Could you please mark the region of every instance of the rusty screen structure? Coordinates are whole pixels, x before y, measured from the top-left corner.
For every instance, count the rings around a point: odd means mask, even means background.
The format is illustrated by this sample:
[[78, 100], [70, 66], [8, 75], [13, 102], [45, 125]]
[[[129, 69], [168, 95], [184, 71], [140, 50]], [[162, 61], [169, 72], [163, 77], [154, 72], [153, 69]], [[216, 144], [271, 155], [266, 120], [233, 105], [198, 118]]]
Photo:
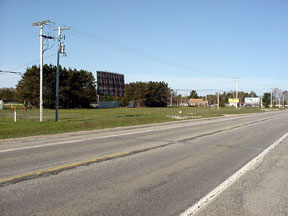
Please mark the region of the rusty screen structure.
[[111, 96], [120, 96], [120, 97], [124, 96], [125, 91], [125, 87], [124, 76], [123, 74], [114, 73], [101, 71], [97, 71], [97, 91], [98, 95]]

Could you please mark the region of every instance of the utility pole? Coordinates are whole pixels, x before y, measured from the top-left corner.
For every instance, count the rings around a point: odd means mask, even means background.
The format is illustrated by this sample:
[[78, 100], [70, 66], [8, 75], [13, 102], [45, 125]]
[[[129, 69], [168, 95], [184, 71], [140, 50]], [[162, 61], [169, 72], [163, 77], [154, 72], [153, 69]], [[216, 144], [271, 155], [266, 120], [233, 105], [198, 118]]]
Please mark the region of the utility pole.
[[176, 106], [178, 106], [178, 91], [176, 89]]
[[43, 21], [32, 23], [32, 26], [39, 26], [40, 28], [40, 106], [39, 104], [40, 112], [40, 122], [44, 121], [43, 120], [43, 37], [50, 39], [52, 39], [54, 38], [49, 36], [43, 35], [43, 28], [45, 24], [50, 23], [50, 20], [46, 20], [44, 21]]
[[271, 94], [270, 92], [270, 98], [271, 96], [270, 101], [270, 108], [272, 108], [273, 104], [273, 87], [271, 87], [270, 90]]
[[173, 101], [173, 90], [171, 90], [170, 95], [170, 106], [173, 106], [173, 103], [172, 105]]
[[239, 82], [239, 78], [235, 78], [236, 86], [236, 111], [238, 108], [238, 88]]
[[281, 90], [279, 91], [278, 92], [278, 108], [280, 108], [281, 102], [281, 94], [282, 94]]
[[58, 31], [58, 37], [57, 35], [58, 43], [57, 61], [56, 84], [56, 97], [55, 114], [55, 121], [58, 121], [58, 116], [59, 98], [59, 71], [60, 53], [65, 55], [64, 44], [61, 43], [61, 39], [64, 38], [65, 40], [65, 37], [61, 37], [61, 31], [64, 30], [68, 30], [71, 28], [62, 28], [59, 26], [58, 25], [58, 29], [52, 29], [56, 31]]
[[217, 95], [217, 110], [219, 110], [220, 101], [219, 92], [218, 90]]

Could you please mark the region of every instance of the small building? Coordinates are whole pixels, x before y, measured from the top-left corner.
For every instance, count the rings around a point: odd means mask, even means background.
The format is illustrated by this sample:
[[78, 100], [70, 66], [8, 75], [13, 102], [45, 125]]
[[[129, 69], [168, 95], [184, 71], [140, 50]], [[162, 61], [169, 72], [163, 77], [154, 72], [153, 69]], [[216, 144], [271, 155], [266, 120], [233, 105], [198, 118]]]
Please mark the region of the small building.
[[188, 101], [188, 105], [192, 107], [208, 107], [209, 105], [208, 100], [198, 99], [191, 99]]

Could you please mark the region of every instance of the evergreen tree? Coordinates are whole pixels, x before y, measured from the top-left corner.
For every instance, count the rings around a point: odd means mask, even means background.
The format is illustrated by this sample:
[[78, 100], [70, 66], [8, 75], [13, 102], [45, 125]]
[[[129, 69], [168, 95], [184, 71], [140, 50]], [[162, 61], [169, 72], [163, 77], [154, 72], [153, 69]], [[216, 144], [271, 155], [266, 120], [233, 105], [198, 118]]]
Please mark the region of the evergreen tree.
[[169, 99], [170, 94], [170, 90], [167, 83], [163, 82], [155, 82], [149, 81], [151, 82], [137, 82], [126, 84], [125, 89], [125, 95], [123, 100], [122, 101], [123, 104], [127, 104], [127, 101], [134, 101], [139, 108], [139, 106], [156, 107], [163, 107], [167, 106]]
[[[96, 92], [95, 80], [92, 73], [84, 70], [77, 71], [76, 69], [68, 69], [60, 67], [59, 72], [60, 81], [59, 90], [59, 106], [63, 108], [90, 108], [90, 103], [95, 102], [97, 97]], [[40, 89], [39, 78], [39, 66], [33, 66], [30, 68], [28, 68], [17, 85], [18, 96], [19, 102], [26, 102], [30, 106], [35, 107], [39, 107], [39, 93]], [[56, 92], [56, 66], [50, 65], [43, 65], [43, 106], [46, 108], [55, 108]]]
[[189, 98], [192, 99], [190, 98], [196, 99], [200, 98], [199, 97], [196, 91], [197, 90], [192, 90], [190, 93], [190, 94]]

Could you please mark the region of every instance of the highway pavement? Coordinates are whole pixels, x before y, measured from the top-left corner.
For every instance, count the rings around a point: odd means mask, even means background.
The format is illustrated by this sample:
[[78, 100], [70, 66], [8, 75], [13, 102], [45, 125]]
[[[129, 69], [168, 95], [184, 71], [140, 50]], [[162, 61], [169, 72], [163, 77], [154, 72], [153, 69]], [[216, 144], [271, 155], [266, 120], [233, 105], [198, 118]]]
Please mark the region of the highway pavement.
[[[258, 155], [265, 149], [288, 132], [288, 111], [270, 112], [195, 120], [130, 127], [54, 135], [12, 139], [0, 140], [0, 215], [172, 215], [180, 215], [242, 167]], [[216, 212], [223, 207], [225, 194], [241, 180], [250, 176], [251, 170], [196, 214], [210, 215], [211, 211], [206, 209], [212, 208], [215, 215], [222, 215], [223, 211]], [[281, 148], [286, 139], [274, 149]], [[246, 191], [253, 191], [254, 187], [247, 187]], [[285, 147], [281, 153], [286, 154]], [[230, 209], [229, 215], [235, 210]], [[263, 160], [269, 157], [270, 152]], [[217, 204], [218, 199], [223, 201]]]
[[214, 200], [203, 208], [203, 210], [199, 211], [197, 215], [202, 216], [229, 216], [233, 215], [242, 216], [283, 216], [288, 215], [288, 143], [288, 139], [285, 139], [285, 141], [281, 143], [260, 163], [248, 172], [230, 187], [228, 188]]

